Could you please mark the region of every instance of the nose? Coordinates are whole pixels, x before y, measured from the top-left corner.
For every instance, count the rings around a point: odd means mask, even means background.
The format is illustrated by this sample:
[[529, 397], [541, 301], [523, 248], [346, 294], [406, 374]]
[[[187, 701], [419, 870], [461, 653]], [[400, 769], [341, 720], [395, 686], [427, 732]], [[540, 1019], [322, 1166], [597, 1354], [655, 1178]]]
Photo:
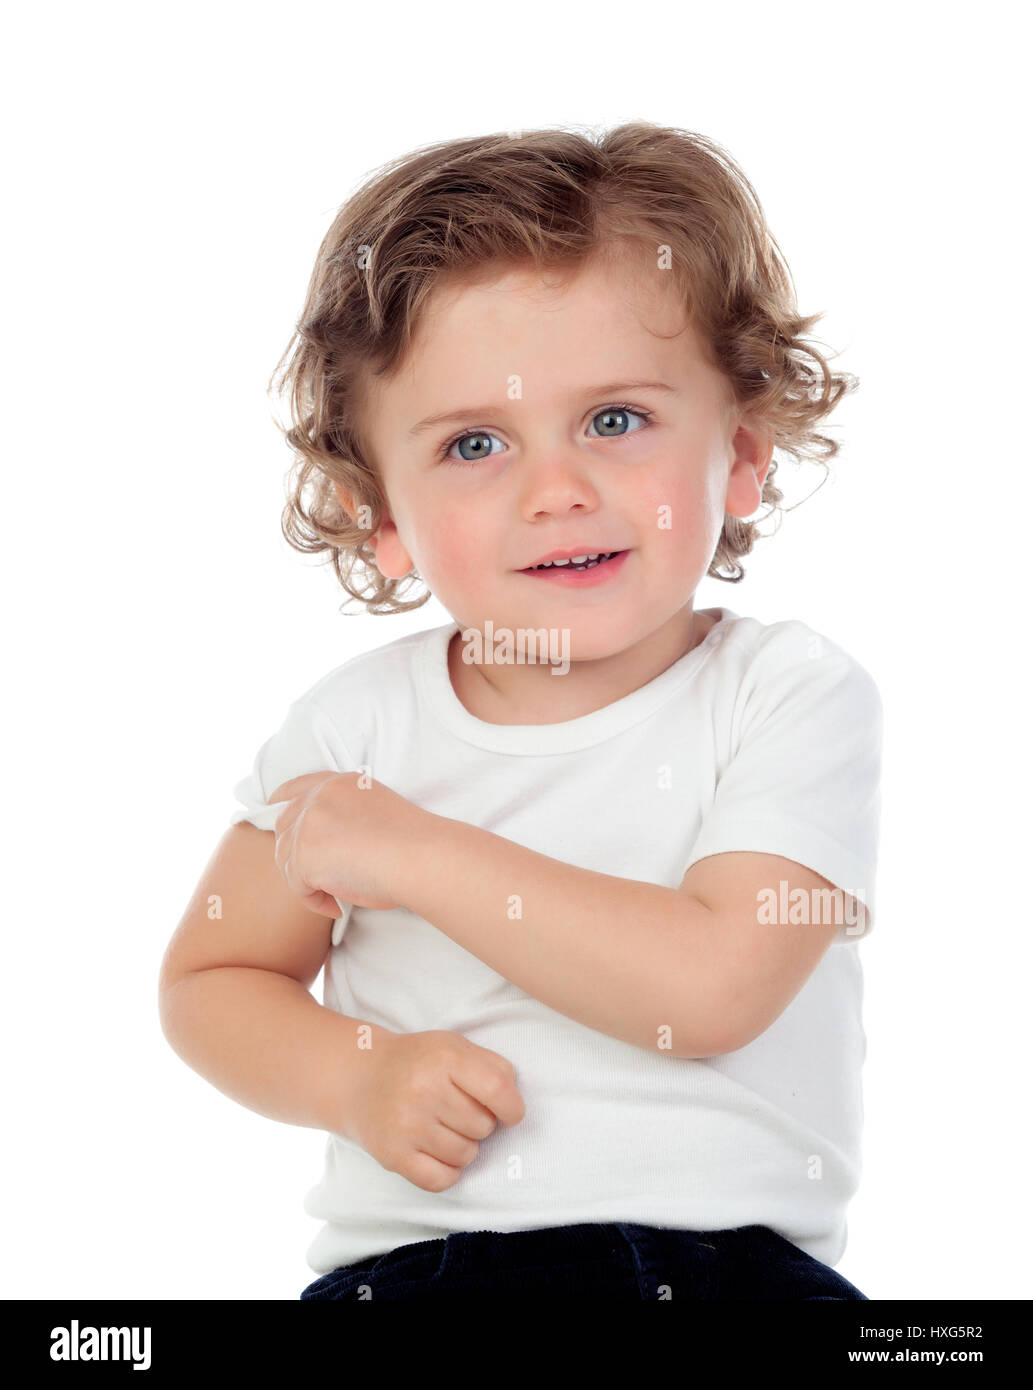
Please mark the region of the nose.
[[599, 504], [599, 494], [592, 476], [592, 460], [574, 449], [554, 446], [525, 456], [518, 468], [521, 512], [526, 519], [535, 520], [544, 515], [563, 515], [575, 508], [587, 511], [595, 510]]

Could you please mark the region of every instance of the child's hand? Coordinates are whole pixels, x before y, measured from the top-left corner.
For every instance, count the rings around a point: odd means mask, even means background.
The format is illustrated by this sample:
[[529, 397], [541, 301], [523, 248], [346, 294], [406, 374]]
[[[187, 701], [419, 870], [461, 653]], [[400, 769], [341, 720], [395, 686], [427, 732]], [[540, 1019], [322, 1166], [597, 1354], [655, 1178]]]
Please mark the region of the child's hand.
[[473, 1043], [458, 1033], [436, 1030], [408, 1034], [378, 1033], [368, 1060], [349, 1074], [356, 1078], [356, 1090], [349, 1098], [347, 1127], [336, 1131], [354, 1138], [384, 1169], [398, 1173], [421, 1189], [436, 1193], [454, 1185], [478, 1154], [478, 1144], [494, 1131], [498, 1120], [509, 1127], [524, 1118], [525, 1106], [515, 1084], [515, 1070], [507, 1058]]
[[288, 801], [273, 827], [276, 838], [275, 859], [291, 891], [317, 914], [339, 917], [341, 902], [386, 911], [400, 906], [391, 888], [407, 838], [415, 832], [413, 822], [421, 813], [418, 807], [384, 785], [355, 772], [335, 773], [327, 771], [303, 775], [282, 783], [269, 797], [269, 802]]

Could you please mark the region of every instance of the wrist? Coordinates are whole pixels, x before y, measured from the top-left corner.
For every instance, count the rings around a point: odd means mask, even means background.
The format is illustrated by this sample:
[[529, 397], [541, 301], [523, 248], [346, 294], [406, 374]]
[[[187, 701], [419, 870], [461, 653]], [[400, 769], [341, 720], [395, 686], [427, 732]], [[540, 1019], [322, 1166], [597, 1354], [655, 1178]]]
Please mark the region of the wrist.
[[398, 1035], [392, 1030], [328, 1010], [333, 1016], [338, 1034], [329, 1061], [322, 1059], [321, 1068], [325, 1083], [322, 1089], [320, 1125], [329, 1133], [336, 1134], [358, 1143], [363, 1112], [367, 1107], [370, 1088], [376, 1086], [375, 1074], [393, 1039]]
[[400, 829], [393, 895], [401, 907], [420, 913], [428, 885], [435, 880], [450, 874], [454, 866], [457, 831], [461, 830], [463, 823], [425, 810], [414, 805], [410, 808], [415, 813]]

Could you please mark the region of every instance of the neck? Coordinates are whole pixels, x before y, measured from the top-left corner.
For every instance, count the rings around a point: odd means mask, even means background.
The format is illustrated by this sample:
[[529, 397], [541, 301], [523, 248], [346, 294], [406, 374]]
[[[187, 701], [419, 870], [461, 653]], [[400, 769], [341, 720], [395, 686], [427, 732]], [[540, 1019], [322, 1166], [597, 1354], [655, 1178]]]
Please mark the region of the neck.
[[500, 724], [548, 724], [575, 719], [621, 699], [656, 678], [703, 641], [718, 618], [692, 611], [691, 605], [675, 614], [667, 623], [629, 647], [605, 657], [571, 662], [563, 674], [554, 675], [550, 663], [472, 662], [464, 661], [462, 630], [451, 639], [448, 652], [448, 667], [454, 691], [469, 712], [486, 722]]

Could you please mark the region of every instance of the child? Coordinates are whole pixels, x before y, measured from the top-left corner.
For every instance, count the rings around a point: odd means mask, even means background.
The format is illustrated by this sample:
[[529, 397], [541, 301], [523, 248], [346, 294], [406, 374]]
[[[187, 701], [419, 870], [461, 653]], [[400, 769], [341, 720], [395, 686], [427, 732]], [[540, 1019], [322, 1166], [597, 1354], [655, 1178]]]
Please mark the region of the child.
[[[802, 336], [820, 317], [803, 318], [752, 187], [725, 151], [698, 134], [633, 122], [594, 139], [557, 129], [467, 139], [425, 148], [382, 171], [342, 207], [320, 248], [288, 369], [297, 469], [283, 529], [298, 550], [327, 551], [344, 590], [379, 614], [421, 606], [403, 595], [420, 578], [455, 619], [345, 661], [298, 698], [234, 792], [241, 803], [166, 954], [161, 978], [162, 1024], [176, 1052], [227, 1094], [276, 1120], [326, 1129], [325, 1172], [304, 1205], [323, 1224], [308, 1251], [308, 1299], [508, 1298], [556, 1291], [598, 1299], [865, 1299], [834, 1267], [846, 1248], [846, 1208], [859, 1183], [864, 1039], [857, 940], [870, 930], [878, 831], [882, 704], [871, 676], [838, 645], [795, 619], [771, 623], [692, 603], [702, 577], [739, 581], [760, 506], [778, 507], [773, 449], [824, 461], [839, 447], [815, 428], [857, 380], [834, 373]], [[308, 991], [325, 962], [323, 1006]]]

